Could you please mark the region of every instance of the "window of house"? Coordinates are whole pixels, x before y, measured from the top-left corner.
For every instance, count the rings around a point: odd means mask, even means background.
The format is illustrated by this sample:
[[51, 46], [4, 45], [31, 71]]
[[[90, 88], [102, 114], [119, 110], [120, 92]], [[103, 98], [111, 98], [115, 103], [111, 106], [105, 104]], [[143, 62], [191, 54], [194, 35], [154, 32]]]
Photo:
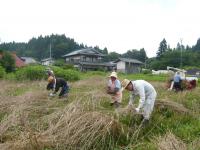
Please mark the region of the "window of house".
[[86, 61], [86, 57], [84, 55], [83, 57], [83, 61]]

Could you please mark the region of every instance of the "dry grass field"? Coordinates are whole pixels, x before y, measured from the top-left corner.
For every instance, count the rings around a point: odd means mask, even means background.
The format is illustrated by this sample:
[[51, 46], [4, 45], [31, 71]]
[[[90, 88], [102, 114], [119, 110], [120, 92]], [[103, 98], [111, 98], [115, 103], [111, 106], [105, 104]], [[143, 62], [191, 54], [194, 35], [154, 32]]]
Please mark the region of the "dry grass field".
[[200, 149], [200, 100], [199, 87], [191, 91], [185, 91], [180, 93], [176, 93], [172, 91], [167, 91], [163, 82], [151, 82], [155, 87], [158, 93], [157, 102], [149, 125], [145, 128], [140, 125], [140, 117], [132, 111], [132, 108], [127, 107], [129, 92], [124, 93], [122, 105], [117, 110], [109, 105], [110, 96], [105, 93], [106, 78], [102, 76], [92, 76], [75, 82], [70, 82], [70, 93], [68, 99], [58, 99], [58, 97], [48, 98], [49, 91], [46, 91], [46, 81], [26, 81], [21, 82], [2, 80], [0, 82], [0, 150], [65, 150], [63, 149], [77, 150], [82, 149], [86, 150], [97, 149], [95, 150], [103, 149], [107, 150], [112, 149], [116, 150], [121, 149], [127, 150], [136, 149], [184, 150], [189, 149], [193, 150]]

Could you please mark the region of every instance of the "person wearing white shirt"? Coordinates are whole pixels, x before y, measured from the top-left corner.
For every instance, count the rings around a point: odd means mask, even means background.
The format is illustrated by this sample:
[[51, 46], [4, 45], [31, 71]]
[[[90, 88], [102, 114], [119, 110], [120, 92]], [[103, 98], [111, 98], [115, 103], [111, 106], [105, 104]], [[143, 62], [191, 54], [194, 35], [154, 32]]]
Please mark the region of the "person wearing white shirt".
[[124, 79], [122, 82], [122, 87], [127, 90], [131, 92], [130, 93], [129, 105], [131, 105], [133, 104], [135, 95], [139, 95], [140, 97], [139, 103], [137, 108], [135, 108], [135, 110], [137, 113], [142, 112], [144, 122], [148, 122], [149, 120], [154, 107], [155, 100], [157, 95], [156, 91], [152, 85], [146, 81], [144, 80], [137, 80], [131, 81], [127, 79]]

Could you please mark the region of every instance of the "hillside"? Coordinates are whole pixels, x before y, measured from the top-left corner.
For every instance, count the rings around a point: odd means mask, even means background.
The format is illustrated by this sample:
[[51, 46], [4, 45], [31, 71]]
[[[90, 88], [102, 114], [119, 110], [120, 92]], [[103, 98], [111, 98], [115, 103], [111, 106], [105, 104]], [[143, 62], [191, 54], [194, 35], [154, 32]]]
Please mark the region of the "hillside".
[[145, 127], [141, 127], [139, 117], [127, 107], [129, 93], [125, 91], [122, 105], [119, 109], [115, 109], [109, 105], [110, 96], [105, 93], [104, 89], [107, 78], [103, 75], [98, 75], [86, 74], [82, 80], [70, 83], [71, 90], [68, 99], [49, 98], [46, 89], [46, 81], [33, 81], [21, 82], [2, 80], [0, 82], [2, 88], [0, 90], [0, 149], [3, 150], [41, 150], [88, 149], [116, 149], [114, 150], [122, 149], [127, 150], [136, 149], [140, 150], [153, 149], [167, 150], [172, 149], [182, 150], [191, 149], [191, 150], [200, 149], [200, 109], [199, 92], [200, 88], [198, 87], [192, 91], [185, 91], [181, 93], [175, 93], [166, 90], [164, 82], [158, 81], [151, 81], [158, 93], [157, 103], [149, 125]]

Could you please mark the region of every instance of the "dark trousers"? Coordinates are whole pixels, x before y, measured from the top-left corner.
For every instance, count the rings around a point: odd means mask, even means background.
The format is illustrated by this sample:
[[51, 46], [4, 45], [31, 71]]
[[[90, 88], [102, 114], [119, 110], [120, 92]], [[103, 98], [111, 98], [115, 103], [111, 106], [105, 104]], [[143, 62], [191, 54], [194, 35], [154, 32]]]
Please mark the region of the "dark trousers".
[[68, 94], [69, 88], [68, 86], [67, 86], [63, 86], [59, 95], [60, 96], [64, 96], [67, 92]]
[[174, 82], [174, 88], [177, 92], [178, 91], [182, 90], [181, 86], [181, 82]]

